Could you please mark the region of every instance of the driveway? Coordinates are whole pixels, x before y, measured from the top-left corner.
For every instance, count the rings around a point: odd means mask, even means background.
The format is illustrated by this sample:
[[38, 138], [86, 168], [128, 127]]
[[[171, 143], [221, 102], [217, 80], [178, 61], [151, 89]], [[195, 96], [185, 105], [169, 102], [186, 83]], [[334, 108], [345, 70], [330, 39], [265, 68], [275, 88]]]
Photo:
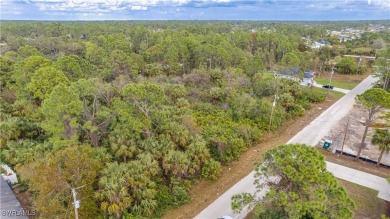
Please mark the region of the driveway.
[[[350, 90], [340, 88], [334, 87], [332, 90], [340, 92], [347, 94]], [[322, 84], [314, 83], [313, 86], [316, 87], [326, 89], [326, 88], [321, 87], [323, 86]], [[300, 84], [303, 86], [307, 86], [307, 84], [303, 83]]]
[[[340, 88], [334, 87], [332, 90], [340, 92], [347, 94], [350, 90]], [[323, 85], [315, 83], [314, 86], [317, 87], [325, 89], [327, 89], [322, 87]]]

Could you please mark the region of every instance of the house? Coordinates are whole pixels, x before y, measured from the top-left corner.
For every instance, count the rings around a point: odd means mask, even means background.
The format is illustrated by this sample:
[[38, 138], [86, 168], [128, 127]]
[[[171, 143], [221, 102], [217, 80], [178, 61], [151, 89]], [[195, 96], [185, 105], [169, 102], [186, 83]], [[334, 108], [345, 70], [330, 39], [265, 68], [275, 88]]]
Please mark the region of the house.
[[300, 68], [296, 67], [288, 69], [286, 68], [279, 71], [278, 70], [274, 70], [274, 77], [277, 78], [284, 78], [291, 79], [297, 81], [301, 81], [300, 76]]
[[339, 41], [342, 42], [350, 41], [353, 39], [351, 37], [342, 35], [343, 36], [339, 36]]
[[334, 36], [338, 36], [342, 34], [341, 31], [331, 31], [331, 35]]
[[309, 69], [306, 69], [304, 72], [303, 80], [303, 84], [310, 86], [314, 84], [315, 83], [314, 78], [314, 76], [315, 72]]
[[331, 46], [331, 45], [328, 41], [322, 40], [318, 41], [314, 42], [314, 43], [311, 47], [311, 48], [316, 49], [320, 48], [324, 46]]

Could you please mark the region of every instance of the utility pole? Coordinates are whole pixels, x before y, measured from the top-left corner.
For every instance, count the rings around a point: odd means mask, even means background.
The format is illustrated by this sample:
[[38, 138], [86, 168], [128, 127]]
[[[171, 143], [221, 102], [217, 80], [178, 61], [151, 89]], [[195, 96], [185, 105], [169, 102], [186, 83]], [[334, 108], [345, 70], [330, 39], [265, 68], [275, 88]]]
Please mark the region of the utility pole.
[[206, 59], [209, 61], [209, 66], [210, 64], [209, 68], [209, 72], [211, 72], [211, 69], [212, 61], [211, 57]]
[[357, 67], [357, 72], [359, 72], [360, 64], [362, 60], [362, 56], [360, 56], [359, 59]]
[[346, 138], [346, 136], [348, 131], [349, 125], [350, 117], [348, 117], [347, 124], [345, 130], [343, 141], [341, 151], [341, 156], [343, 154], [343, 150]]
[[272, 106], [271, 114], [269, 124], [268, 130], [270, 131], [271, 126], [272, 122], [274, 107], [275, 109], [276, 103], [277, 95], [274, 95], [274, 98]]
[[73, 202], [75, 214], [75, 219], [76, 219], [80, 218], [78, 216], [78, 208], [80, 208], [80, 200], [77, 200], [77, 194], [76, 189], [78, 189], [83, 187], [86, 185], [81, 186], [76, 188], [71, 188], [71, 190], [73, 198]]
[[334, 66], [332, 66], [331, 74], [330, 77], [329, 84], [331, 84], [332, 77], [334, 73]]
[[[331, 85], [332, 75], [333, 77], [334, 71], [334, 64], [333, 64], [330, 76], [329, 81], [329, 85]], [[330, 88], [328, 89], [327, 90], [327, 96], [328, 96]]]
[[383, 89], [386, 90], [387, 90], [387, 89], [389, 82], [389, 74], [390, 70], [389, 61], [386, 62], [385, 71], [384, 69], [385, 73], [385, 77], [383, 85]]
[[77, 196], [76, 190], [75, 188], [71, 188], [71, 190], [73, 197], [73, 202], [75, 214], [75, 219], [78, 219], [78, 210], [77, 210], [79, 207], [79, 201], [77, 199], [76, 194]]

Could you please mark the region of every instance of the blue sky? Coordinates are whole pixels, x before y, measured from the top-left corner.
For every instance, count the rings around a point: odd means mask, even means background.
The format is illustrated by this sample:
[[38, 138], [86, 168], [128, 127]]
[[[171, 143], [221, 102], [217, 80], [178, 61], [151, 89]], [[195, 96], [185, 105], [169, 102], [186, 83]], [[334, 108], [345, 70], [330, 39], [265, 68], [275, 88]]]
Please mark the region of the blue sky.
[[0, 18], [4, 20], [380, 20], [386, 20], [390, 19], [390, 0], [0, 0], [1, 11]]

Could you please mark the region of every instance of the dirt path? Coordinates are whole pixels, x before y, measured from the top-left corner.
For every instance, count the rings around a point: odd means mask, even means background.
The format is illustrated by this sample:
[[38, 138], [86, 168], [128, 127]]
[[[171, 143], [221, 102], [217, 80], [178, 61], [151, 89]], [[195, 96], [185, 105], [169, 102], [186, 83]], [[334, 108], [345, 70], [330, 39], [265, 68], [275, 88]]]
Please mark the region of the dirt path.
[[254, 168], [255, 163], [261, 161], [261, 154], [271, 148], [273, 148], [281, 144], [285, 143], [313, 120], [320, 114], [338, 100], [335, 97], [322, 103], [314, 104], [311, 110], [310, 110], [303, 116], [291, 121], [286, 121], [278, 130], [273, 133], [268, 133], [263, 136], [263, 141], [259, 144], [250, 148], [241, 156], [239, 161], [235, 161], [227, 165], [222, 167], [222, 176], [217, 181], [213, 182], [202, 180], [197, 181], [193, 186], [191, 190], [191, 202], [176, 209], [174, 209], [166, 213], [163, 218], [193, 218], [212, 202], [240, 180], [250, 173]]

